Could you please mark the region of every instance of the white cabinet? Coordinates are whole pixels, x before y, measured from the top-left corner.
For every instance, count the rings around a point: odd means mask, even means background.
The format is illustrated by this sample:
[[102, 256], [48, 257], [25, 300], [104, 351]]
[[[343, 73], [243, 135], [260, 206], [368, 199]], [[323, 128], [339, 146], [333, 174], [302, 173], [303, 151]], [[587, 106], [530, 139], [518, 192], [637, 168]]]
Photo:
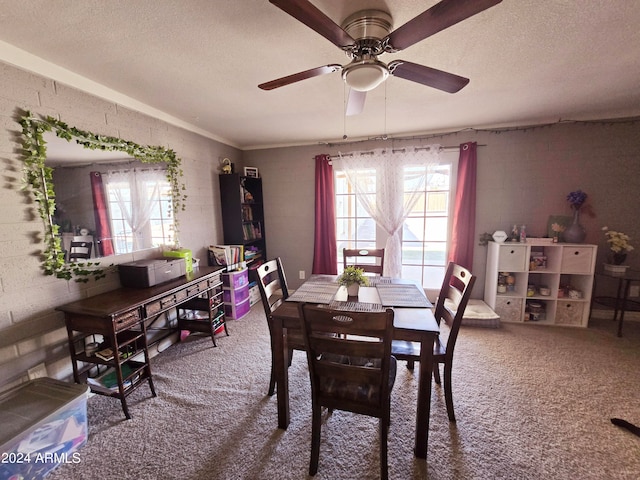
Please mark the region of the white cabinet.
[[503, 243], [489, 242], [488, 246], [484, 301], [499, 314], [502, 321], [509, 322], [524, 322], [555, 325], [586, 327], [588, 323], [597, 249], [596, 245], [553, 243], [533, 239], [523, 243]]

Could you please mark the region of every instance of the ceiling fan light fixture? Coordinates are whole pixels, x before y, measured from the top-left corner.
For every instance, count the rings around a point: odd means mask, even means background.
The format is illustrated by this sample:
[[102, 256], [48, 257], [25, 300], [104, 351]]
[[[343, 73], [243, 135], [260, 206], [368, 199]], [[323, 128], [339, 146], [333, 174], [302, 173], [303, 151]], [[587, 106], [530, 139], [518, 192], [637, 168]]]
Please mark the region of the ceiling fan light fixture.
[[355, 90], [366, 92], [372, 90], [385, 81], [389, 74], [387, 67], [380, 62], [368, 62], [359, 64], [351, 65], [345, 68], [343, 72], [343, 78], [349, 87]]

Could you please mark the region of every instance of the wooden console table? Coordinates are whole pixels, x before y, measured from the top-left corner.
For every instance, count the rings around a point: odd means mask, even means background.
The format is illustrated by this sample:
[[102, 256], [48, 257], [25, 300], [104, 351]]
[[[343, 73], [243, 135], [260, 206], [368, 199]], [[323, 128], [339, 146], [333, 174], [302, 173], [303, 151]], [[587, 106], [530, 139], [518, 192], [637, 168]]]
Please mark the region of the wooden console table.
[[[222, 295], [221, 267], [201, 267], [192, 273], [178, 279], [148, 288], [122, 288], [60, 306], [55, 309], [65, 313], [65, 319], [69, 340], [69, 348], [75, 382], [82, 383], [87, 382], [90, 370], [98, 365], [105, 365], [115, 378], [112, 386], [92, 381], [88, 382], [92, 392], [120, 399], [125, 416], [131, 419], [125, 399], [133, 390], [147, 381], [153, 396], [156, 396], [150, 366], [145, 321], [157, 318], [167, 311], [190, 300], [205, 295], [209, 300], [218, 294]], [[86, 338], [96, 334], [102, 335], [105, 344], [110, 346], [114, 353], [113, 358], [105, 360], [85, 351]], [[213, 321], [211, 311], [208, 320]]]

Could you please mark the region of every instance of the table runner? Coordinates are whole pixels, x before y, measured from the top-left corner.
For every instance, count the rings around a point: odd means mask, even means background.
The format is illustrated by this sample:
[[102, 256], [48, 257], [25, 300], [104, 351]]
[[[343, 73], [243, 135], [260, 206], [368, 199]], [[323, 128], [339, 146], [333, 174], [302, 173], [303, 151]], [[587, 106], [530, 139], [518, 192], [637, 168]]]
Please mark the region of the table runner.
[[426, 308], [430, 308], [432, 305], [423, 293], [419, 289], [417, 285], [413, 284], [391, 284], [381, 283], [376, 286], [382, 306], [395, 307]]
[[287, 299], [286, 301], [315, 303], [322, 304], [328, 304], [332, 301], [340, 286], [335, 282], [335, 277], [325, 276], [313, 276], [292, 294]]

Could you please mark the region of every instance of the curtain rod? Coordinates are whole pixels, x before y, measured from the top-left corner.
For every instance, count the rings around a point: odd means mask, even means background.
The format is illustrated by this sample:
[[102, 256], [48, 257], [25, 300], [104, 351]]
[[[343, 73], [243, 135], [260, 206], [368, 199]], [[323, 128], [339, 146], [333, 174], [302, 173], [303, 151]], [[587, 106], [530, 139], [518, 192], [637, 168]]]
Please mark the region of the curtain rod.
[[155, 168], [151, 167], [145, 168], [137, 168], [135, 167], [131, 169], [117, 170], [109, 170], [105, 172], [98, 172], [103, 175], [111, 173], [121, 173], [134, 172], [141, 171], [139, 172], [154, 171], [162, 171], [162, 172], [166, 171], [166, 168], [157, 167]]
[[[439, 149], [442, 151], [455, 151], [459, 150], [460, 146], [443, 146]], [[354, 153], [346, 153], [339, 155], [329, 155], [329, 159], [334, 159], [347, 156], [352, 157]], [[408, 148], [394, 148], [390, 150], [393, 153], [401, 152], [405, 152]], [[416, 151], [424, 150], [428, 150], [432, 147], [413, 147], [415, 152]], [[375, 152], [371, 151], [363, 151], [362, 154], [372, 155]], [[477, 147], [483, 147], [488, 146], [485, 144], [477, 144]]]

